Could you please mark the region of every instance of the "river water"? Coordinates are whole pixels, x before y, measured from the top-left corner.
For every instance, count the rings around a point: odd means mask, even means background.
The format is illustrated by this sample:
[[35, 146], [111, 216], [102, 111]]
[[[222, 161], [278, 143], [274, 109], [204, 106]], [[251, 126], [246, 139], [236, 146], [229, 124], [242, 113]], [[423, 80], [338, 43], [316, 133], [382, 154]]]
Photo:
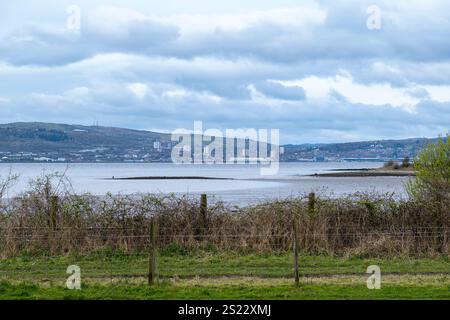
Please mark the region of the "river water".
[[[155, 193], [159, 194], [170, 193], [195, 195], [202, 193], [206, 193], [214, 199], [240, 205], [252, 204], [271, 199], [276, 199], [305, 194], [312, 191], [332, 196], [339, 196], [360, 191], [379, 192], [377, 193], [393, 192], [400, 196], [405, 195], [404, 184], [410, 178], [404, 177], [316, 177], [308, 175], [347, 169], [372, 168], [380, 167], [383, 163], [369, 162], [305, 162], [301, 163], [280, 163], [278, 174], [269, 176], [262, 176], [260, 167], [255, 165], [179, 165], [164, 163], [79, 163], [75, 164], [53, 163], [0, 163], [0, 175], [3, 180], [11, 172], [20, 176], [5, 196], [10, 197], [17, 195], [29, 188], [29, 182], [37, 177], [47, 173], [64, 172], [70, 181], [73, 191], [79, 193], [88, 192], [97, 195], [103, 195], [109, 192], [114, 194]], [[180, 177], [180, 179], [130, 180], [120, 180], [117, 178], [137, 177], [164, 176]], [[231, 180], [195, 179], [181, 179], [188, 176], [193, 177], [226, 178]]]

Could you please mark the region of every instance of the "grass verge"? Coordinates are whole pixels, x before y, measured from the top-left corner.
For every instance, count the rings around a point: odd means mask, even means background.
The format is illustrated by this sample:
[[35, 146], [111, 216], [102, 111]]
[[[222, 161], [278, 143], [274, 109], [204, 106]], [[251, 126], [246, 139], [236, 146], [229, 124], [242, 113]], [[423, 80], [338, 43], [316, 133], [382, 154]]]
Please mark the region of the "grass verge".
[[[290, 253], [268, 254], [247, 254], [228, 252], [217, 253], [203, 252], [192, 254], [163, 254], [158, 257], [158, 267], [159, 279], [158, 283], [150, 287], [146, 283], [146, 276], [148, 265], [148, 256], [140, 254], [132, 255], [113, 252], [101, 252], [84, 256], [34, 257], [25, 255], [0, 261], [0, 299], [450, 299], [450, 263], [448, 257], [429, 258], [423, 259], [399, 258], [385, 259], [347, 258], [324, 256], [302, 256], [300, 260], [301, 287], [295, 287], [293, 281], [292, 257]], [[68, 266], [74, 264], [81, 267], [82, 290], [69, 290], [64, 287], [67, 277], [66, 270]], [[370, 290], [366, 288], [367, 267], [374, 264], [380, 266], [382, 274], [382, 288], [378, 290]]]

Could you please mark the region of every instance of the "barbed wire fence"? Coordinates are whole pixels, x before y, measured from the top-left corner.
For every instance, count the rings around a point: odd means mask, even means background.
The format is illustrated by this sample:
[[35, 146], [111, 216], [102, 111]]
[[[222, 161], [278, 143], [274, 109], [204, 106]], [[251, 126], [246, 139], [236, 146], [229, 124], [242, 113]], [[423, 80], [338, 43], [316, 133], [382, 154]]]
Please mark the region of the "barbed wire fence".
[[[259, 233], [242, 228], [237, 234], [235, 228], [208, 227], [206, 195], [202, 195], [199, 210], [201, 218], [197, 226], [188, 233], [166, 225], [160, 226], [156, 217], [152, 218], [149, 225], [138, 227], [58, 227], [50, 213], [50, 228], [15, 227], [1, 232], [9, 240], [2, 243], [2, 251], [21, 252], [25, 254], [0, 260], [0, 279], [11, 281], [34, 281], [51, 284], [60, 283], [67, 278], [67, 266], [72, 265], [80, 266], [84, 279], [113, 283], [120, 280], [141, 282], [145, 281], [150, 285], [166, 280], [207, 278], [212, 279], [249, 278], [255, 277], [265, 279], [280, 278], [298, 285], [301, 279], [359, 275], [365, 275], [367, 266], [356, 263], [351, 259], [352, 255], [358, 256], [361, 245], [366, 251], [383, 249], [389, 255], [389, 245], [409, 245], [418, 252], [423, 242], [439, 243], [448, 238], [449, 230], [442, 226], [421, 226], [361, 232], [344, 231], [351, 229], [341, 225], [343, 232], [312, 231], [307, 233], [297, 220], [293, 219], [290, 228]], [[397, 269], [391, 267], [386, 271], [391, 274], [442, 274], [450, 276], [450, 263], [448, 259], [432, 271], [412, 261]], [[354, 247], [345, 257], [325, 259], [319, 249], [340, 241], [343, 246]], [[314, 211], [315, 195], [309, 195], [308, 209]], [[383, 258], [370, 258], [372, 264], [383, 263]], [[257, 251], [258, 244], [271, 250]]]

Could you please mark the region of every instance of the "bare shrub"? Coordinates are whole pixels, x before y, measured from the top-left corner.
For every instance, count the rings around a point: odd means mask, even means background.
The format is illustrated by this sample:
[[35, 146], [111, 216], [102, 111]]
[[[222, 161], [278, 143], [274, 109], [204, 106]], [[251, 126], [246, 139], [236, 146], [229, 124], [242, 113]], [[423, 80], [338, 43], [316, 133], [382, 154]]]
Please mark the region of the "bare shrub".
[[103, 250], [119, 250], [125, 252], [144, 252], [148, 249], [151, 220], [156, 219], [158, 227], [158, 244], [160, 249], [175, 247], [185, 250], [233, 250], [258, 252], [291, 251], [293, 223], [297, 223], [300, 249], [304, 254], [318, 254], [380, 256], [409, 255], [419, 256], [448, 255], [448, 245], [443, 246], [442, 242], [448, 232], [448, 223], [444, 224], [441, 216], [420, 201], [395, 199], [392, 194], [374, 194], [360, 193], [335, 199], [323, 196], [316, 199], [314, 210], [308, 204], [308, 196], [272, 201], [249, 207], [236, 208], [217, 201], [209, 206], [206, 217], [201, 214], [199, 198], [190, 196], [160, 195], [149, 194], [93, 196], [89, 194], [78, 195], [70, 191], [70, 184], [64, 184], [59, 176], [42, 177], [32, 185], [29, 191], [10, 201], [8, 210], [3, 210], [0, 216], [0, 256], [5, 257], [24, 253], [57, 255], [72, 253], [82, 254]]

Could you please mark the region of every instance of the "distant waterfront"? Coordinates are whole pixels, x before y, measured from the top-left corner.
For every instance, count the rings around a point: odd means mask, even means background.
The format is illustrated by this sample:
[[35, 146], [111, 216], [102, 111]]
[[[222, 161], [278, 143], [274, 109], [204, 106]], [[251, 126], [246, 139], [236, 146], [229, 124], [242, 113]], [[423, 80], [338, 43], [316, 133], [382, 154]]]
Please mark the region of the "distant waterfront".
[[[275, 176], [263, 177], [259, 175], [259, 167], [255, 165], [176, 165], [164, 163], [145, 164], [137, 163], [86, 163], [74, 164], [52, 163], [24, 163], [0, 164], [0, 175], [3, 179], [10, 172], [20, 175], [19, 179], [6, 196], [11, 197], [27, 189], [30, 180], [45, 173], [58, 172], [65, 172], [72, 184], [73, 191], [77, 193], [89, 192], [96, 195], [103, 195], [107, 192], [129, 194], [142, 192], [159, 193], [196, 194], [205, 192], [213, 198], [235, 204], [243, 205], [255, 203], [270, 199], [284, 198], [306, 193], [312, 191], [337, 196], [361, 191], [394, 192], [399, 196], [405, 195], [403, 185], [410, 178], [406, 177], [316, 177], [307, 176], [317, 173], [333, 172], [333, 170], [375, 168], [382, 166], [381, 162], [312, 162], [308, 163], [281, 163], [279, 173]], [[219, 179], [165, 179], [143, 180], [120, 180], [120, 178], [141, 176], [194, 177], [227, 178], [231, 180]]]

